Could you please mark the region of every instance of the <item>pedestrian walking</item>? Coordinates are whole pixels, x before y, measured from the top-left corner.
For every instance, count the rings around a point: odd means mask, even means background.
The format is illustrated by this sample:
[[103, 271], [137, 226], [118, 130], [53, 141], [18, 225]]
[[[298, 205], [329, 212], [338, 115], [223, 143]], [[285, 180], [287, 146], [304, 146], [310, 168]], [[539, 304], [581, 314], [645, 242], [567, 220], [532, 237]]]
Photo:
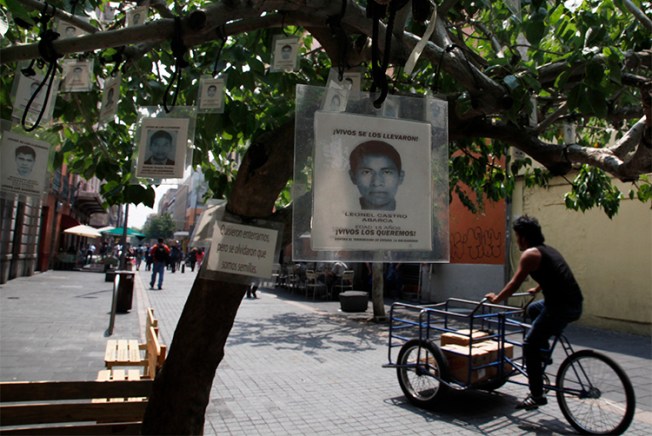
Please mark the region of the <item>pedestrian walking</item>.
[[152, 273], [150, 283], [150, 289], [154, 289], [157, 273], [158, 275], [158, 289], [161, 290], [162, 288], [164, 273], [170, 254], [170, 249], [164, 242], [162, 238], [158, 238], [158, 243], [153, 246], [150, 252], [153, 262]]
[[149, 245], [150, 244], [146, 244], [145, 249], [145, 257], [146, 271], [150, 271], [152, 266], [153, 260], [153, 258], [151, 254], [151, 249]]
[[258, 288], [258, 283], [253, 283], [247, 288], [246, 293], [246, 298], [251, 299], [251, 298], [256, 299], [258, 298], [256, 294], [256, 292]]

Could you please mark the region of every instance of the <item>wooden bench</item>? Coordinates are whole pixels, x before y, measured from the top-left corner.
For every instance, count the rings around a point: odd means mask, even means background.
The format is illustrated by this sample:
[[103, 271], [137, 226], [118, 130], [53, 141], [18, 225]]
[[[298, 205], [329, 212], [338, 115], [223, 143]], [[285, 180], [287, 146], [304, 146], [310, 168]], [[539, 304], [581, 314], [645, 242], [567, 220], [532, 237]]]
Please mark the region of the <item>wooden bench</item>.
[[77, 435], [104, 434], [140, 434], [143, 416], [152, 387], [153, 379], [126, 380], [109, 381], [49, 381], [27, 382], [0, 382], [0, 433], [10, 435], [31, 435], [54, 434]]
[[[114, 339], [108, 340], [105, 352], [105, 365], [107, 369], [112, 370], [117, 367], [142, 367], [143, 371], [142, 376], [146, 378], [154, 378], [164, 363], [167, 349], [166, 345], [160, 343], [158, 336], [158, 321], [154, 316], [153, 308], [147, 308], [146, 335], [146, 343], [140, 344], [136, 339]], [[98, 374], [98, 379], [107, 376]]]

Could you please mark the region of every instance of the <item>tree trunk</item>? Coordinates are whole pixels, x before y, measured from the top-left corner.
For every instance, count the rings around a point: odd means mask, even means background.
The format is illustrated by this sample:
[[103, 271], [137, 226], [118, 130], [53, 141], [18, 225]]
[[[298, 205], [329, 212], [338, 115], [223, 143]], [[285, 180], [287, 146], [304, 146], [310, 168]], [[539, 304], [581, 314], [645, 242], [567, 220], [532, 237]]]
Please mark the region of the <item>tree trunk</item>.
[[[170, 435], [203, 434], [204, 418], [215, 373], [225, 353], [224, 347], [246, 289], [244, 285], [217, 280], [209, 280], [198, 276], [193, 285], [171, 342], [168, 356], [162, 370], [154, 381], [153, 391], [144, 417], [143, 434]], [[244, 158], [227, 208], [230, 213], [249, 218], [271, 217], [275, 200], [292, 175], [294, 126], [292, 121], [270, 133], [262, 135], [251, 145]], [[283, 213], [286, 218], [291, 214]]]
[[143, 434], [161, 435], [166, 434], [182, 435], [203, 433], [205, 411], [209, 401], [210, 391], [216, 370], [224, 355], [224, 347], [240, 304], [245, 293], [245, 287], [241, 284], [237, 284], [207, 280], [198, 277], [195, 281], [174, 334], [168, 357], [161, 371], [156, 378], [144, 418], [143, 427]]
[[382, 263], [372, 263], [372, 302], [375, 321], [386, 321], [386, 315], [384, 307], [384, 298], [383, 294], [384, 288], [383, 265]]

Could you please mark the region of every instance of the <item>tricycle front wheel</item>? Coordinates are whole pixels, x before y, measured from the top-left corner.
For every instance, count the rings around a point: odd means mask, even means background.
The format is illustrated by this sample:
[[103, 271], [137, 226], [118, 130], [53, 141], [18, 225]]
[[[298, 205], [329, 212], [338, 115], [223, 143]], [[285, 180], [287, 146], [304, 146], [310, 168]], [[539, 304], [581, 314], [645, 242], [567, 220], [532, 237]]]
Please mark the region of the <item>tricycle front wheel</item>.
[[441, 380], [448, 380], [448, 368], [446, 360], [438, 346], [430, 342], [414, 339], [407, 342], [402, 346], [397, 359], [397, 375], [400, 387], [410, 403], [422, 407], [427, 407], [436, 404], [449, 388]]
[[559, 369], [556, 380], [557, 388], [557, 399], [562, 412], [571, 425], [580, 432], [586, 434], [623, 434], [632, 422], [635, 410], [635, 396], [633, 387], [627, 375], [617, 363], [605, 355], [589, 350], [582, 350], [573, 354], [563, 361]]

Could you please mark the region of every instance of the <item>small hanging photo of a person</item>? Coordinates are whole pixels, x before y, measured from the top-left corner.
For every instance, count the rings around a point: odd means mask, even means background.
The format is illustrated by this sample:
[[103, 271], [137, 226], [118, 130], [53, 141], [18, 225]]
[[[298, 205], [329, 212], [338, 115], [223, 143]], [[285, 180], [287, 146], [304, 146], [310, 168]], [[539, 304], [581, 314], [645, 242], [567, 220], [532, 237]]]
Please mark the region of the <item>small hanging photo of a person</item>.
[[286, 44], [282, 46], [281, 51], [281, 56], [283, 60], [287, 60], [290, 59], [293, 51], [292, 45]]
[[174, 155], [173, 137], [167, 130], [156, 130], [151, 136], [148, 145], [148, 152], [150, 153], [150, 157], [143, 162], [147, 165], [175, 165], [175, 160], [169, 157]]
[[32, 147], [25, 145], [16, 148], [15, 153], [16, 170], [19, 176], [23, 177], [27, 177], [31, 175], [36, 159], [36, 152]]
[[355, 147], [351, 153], [349, 159], [350, 168], [349, 175], [352, 182], [357, 187], [360, 194], [360, 207], [364, 210], [396, 210], [395, 196], [399, 187], [403, 182], [405, 174], [403, 170], [400, 154], [393, 146], [383, 141], [371, 140], [362, 143]]
[[338, 111], [340, 110], [341, 102], [341, 97], [337, 94], [333, 94], [330, 101], [330, 110], [333, 111]]

